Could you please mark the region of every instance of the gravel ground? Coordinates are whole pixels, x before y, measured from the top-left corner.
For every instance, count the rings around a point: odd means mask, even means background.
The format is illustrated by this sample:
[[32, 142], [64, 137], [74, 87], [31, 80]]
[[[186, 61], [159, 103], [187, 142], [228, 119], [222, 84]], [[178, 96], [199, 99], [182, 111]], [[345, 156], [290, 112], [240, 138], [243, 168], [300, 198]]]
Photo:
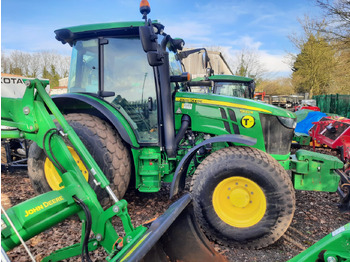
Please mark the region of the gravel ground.
[[[350, 213], [339, 213], [337, 206], [340, 197], [335, 193], [326, 193], [318, 192], [296, 191], [296, 209], [294, 218], [286, 234], [274, 244], [266, 248], [259, 250], [245, 250], [225, 247], [214, 243], [215, 249], [227, 257], [228, 261], [286, 261], [293, 257], [322, 238], [329, 233], [350, 221]], [[79, 242], [81, 231], [80, 222], [75, 219], [68, 219], [52, 228], [27, 241], [27, 244], [38, 262], [55, 250]], [[165, 185], [159, 193], [147, 194], [141, 193], [135, 190], [129, 190], [124, 197], [129, 202], [128, 209], [134, 225], [139, 225], [143, 222], [160, 215], [167, 209], [172, 202], [168, 199], [169, 187]], [[31, 197], [35, 196], [28, 177], [26, 171], [12, 173], [1, 173], [1, 200], [2, 204], [6, 209]], [[8, 252], [8, 256], [14, 261], [30, 261], [22, 245]], [[102, 249], [98, 249], [90, 254], [93, 261], [102, 261], [106, 254]], [[80, 258], [76, 257], [66, 261], [80, 261]], [[330, 150], [325, 153], [334, 154]]]

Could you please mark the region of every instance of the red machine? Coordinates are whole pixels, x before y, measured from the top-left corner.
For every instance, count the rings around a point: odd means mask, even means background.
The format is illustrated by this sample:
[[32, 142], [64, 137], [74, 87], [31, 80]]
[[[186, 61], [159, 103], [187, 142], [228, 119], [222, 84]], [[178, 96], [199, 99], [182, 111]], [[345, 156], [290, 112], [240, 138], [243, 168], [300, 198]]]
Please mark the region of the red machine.
[[323, 117], [317, 122], [313, 122], [314, 126], [309, 130], [309, 134], [312, 138], [314, 146], [315, 142], [326, 145], [330, 148], [339, 150], [341, 155], [341, 159], [344, 163], [345, 170], [350, 172], [350, 119], [342, 117]]
[[306, 109], [314, 111], [320, 111], [320, 108], [316, 106], [316, 100], [312, 99], [308, 99], [310, 100], [302, 100], [300, 104], [300, 105], [294, 107], [294, 111], [303, 110], [301, 109]]
[[264, 98], [266, 94], [265, 92], [255, 92], [254, 95], [254, 99], [264, 101]]
[[297, 106], [295, 107], [295, 111], [296, 111], [304, 109], [315, 111], [320, 111], [320, 108], [316, 106]]

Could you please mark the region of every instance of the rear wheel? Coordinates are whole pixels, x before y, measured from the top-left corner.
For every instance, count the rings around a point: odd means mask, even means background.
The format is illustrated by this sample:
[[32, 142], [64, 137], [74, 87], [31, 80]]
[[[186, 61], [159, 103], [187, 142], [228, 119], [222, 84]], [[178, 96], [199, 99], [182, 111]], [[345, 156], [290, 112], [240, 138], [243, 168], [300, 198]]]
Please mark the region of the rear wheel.
[[208, 156], [197, 168], [192, 181], [192, 191], [195, 213], [199, 223], [210, 239], [226, 245], [244, 248], [260, 248], [268, 246], [278, 240], [286, 231], [292, 220], [295, 208], [295, 198], [293, 186], [287, 173], [278, 162], [269, 155], [259, 150], [247, 147], [229, 147], [217, 151]]
[[[106, 122], [96, 117], [85, 114], [69, 114], [64, 117], [72, 127], [97, 163], [109, 181], [112, 189], [118, 198], [123, 198], [129, 184], [131, 173], [130, 154], [117, 132]], [[34, 142], [29, 150], [28, 165], [28, 174], [35, 191], [40, 194], [51, 190], [56, 190], [60, 189], [61, 179], [51, 161], [46, 156], [43, 150]], [[68, 146], [81, 171], [91, 186], [95, 191], [99, 200], [101, 200], [103, 205], [107, 204], [109, 199], [107, 193], [93, 182], [93, 176], [85, 167], [83, 163], [72, 147]]]

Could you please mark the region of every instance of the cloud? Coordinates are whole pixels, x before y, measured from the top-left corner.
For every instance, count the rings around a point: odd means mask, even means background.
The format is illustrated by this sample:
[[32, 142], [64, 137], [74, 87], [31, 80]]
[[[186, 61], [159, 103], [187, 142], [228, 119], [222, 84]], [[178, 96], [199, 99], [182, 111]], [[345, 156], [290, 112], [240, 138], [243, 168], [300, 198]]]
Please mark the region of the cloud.
[[267, 70], [271, 73], [291, 73], [291, 69], [289, 65], [286, 62], [286, 55], [282, 54], [272, 54], [268, 52], [265, 50], [260, 50], [259, 53], [261, 62], [263, 63]]
[[248, 36], [243, 36], [239, 38], [238, 39], [231, 42], [231, 46], [233, 46], [237, 47], [241, 49], [245, 48], [246, 49], [258, 50], [262, 45], [263, 44], [259, 41], [254, 41], [254, 39], [252, 37]]

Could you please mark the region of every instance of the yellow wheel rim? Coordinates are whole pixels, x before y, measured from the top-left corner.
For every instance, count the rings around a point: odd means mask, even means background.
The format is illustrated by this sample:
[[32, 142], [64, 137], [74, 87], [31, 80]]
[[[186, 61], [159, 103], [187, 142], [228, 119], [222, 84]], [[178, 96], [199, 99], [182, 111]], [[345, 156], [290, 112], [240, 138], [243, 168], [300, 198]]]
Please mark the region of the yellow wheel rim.
[[[48, 183], [52, 190], [58, 190], [63, 188], [64, 187], [59, 185], [62, 183], [62, 180], [53, 164], [49, 159], [50, 158], [46, 158], [44, 165], [44, 169], [45, 177]], [[88, 181], [88, 172], [85, 166], [82, 161], [78, 155], [72, 147], [68, 146], [68, 148], [79, 168], [87, 181]]]
[[264, 216], [266, 209], [266, 198], [264, 193], [260, 187], [256, 183], [249, 179], [237, 176], [228, 178], [220, 182], [215, 188], [212, 201], [215, 212], [225, 223], [235, 227], [243, 228], [252, 226], [258, 223]]

